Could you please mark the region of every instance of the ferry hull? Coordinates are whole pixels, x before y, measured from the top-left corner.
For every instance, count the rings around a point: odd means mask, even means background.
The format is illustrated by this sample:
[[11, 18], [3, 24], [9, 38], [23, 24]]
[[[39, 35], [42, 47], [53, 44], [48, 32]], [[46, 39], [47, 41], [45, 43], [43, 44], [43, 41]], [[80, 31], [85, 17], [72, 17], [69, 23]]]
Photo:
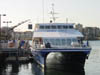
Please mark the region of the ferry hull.
[[[64, 67], [67, 66], [65, 67], [67, 68], [63, 70], [65, 70], [71, 71], [69, 70], [74, 71], [76, 67], [77, 68], [78, 68], [76, 72], [80, 70], [80, 71], [84, 71], [84, 66], [86, 58], [87, 59], [90, 52], [90, 49], [88, 49], [85, 51], [77, 50], [79, 51], [75, 50], [77, 51], [73, 50], [75, 51], [71, 50], [73, 51], [69, 50], [71, 51], [67, 50], [53, 50], [55, 49], [49, 50], [50, 49], [46, 50], [45, 49], [43, 50], [36, 50], [32, 52], [32, 56], [33, 55], [36, 62], [42, 67], [44, 67], [44, 65], [49, 66], [49, 68], [55, 68], [51, 65], [54, 64], [52, 65], [56, 65], [59, 63], [52, 63], [52, 62], [48, 65], [47, 63], [46, 65], [46, 60], [49, 60], [47, 58], [48, 54], [52, 52], [57, 53], [61, 53], [62, 56], [60, 57], [58, 61], [60, 61], [60, 62], [58, 66], [58, 68], [60, 64], [61, 65], [63, 65], [60, 67]], [[50, 59], [50, 61], [54, 60], [52, 59], [54, 58]], [[64, 69], [63, 68], [62, 69], [62, 70]]]
[[[84, 74], [85, 73], [84, 70], [85, 61], [87, 58], [87, 54], [83, 52], [64, 52], [66, 53], [60, 52], [61, 56], [59, 57], [59, 53], [57, 56], [57, 52], [53, 57], [55, 58], [49, 59], [48, 57], [47, 61], [47, 65], [46, 63], [47, 69], [52, 70], [56, 70], [70, 73], [80, 73]], [[48, 62], [48, 60], [52, 61], [54, 62]], [[58, 56], [59, 58], [57, 58]]]

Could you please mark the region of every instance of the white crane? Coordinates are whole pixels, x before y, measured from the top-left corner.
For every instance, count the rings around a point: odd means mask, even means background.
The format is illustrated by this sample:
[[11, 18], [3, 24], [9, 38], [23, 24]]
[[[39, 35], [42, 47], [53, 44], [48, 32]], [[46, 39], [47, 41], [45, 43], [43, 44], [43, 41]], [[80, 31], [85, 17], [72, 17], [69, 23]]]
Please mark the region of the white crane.
[[24, 21], [23, 21], [14, 26], [9, 29], [9, 31], [14, 29], [19, 26], [31, 20], [29, 19]]

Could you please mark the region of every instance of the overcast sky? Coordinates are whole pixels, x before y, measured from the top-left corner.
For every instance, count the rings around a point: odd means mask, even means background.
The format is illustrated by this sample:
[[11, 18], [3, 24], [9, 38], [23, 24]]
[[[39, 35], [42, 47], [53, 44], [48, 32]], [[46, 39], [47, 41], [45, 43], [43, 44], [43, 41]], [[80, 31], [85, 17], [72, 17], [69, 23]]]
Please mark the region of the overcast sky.
[[[48, 14], [51, 10], [51, 4], [53, 3], [55, 4], [54, 9], [55, 7], [55, 12], [60, 13], [54, 16], [59, 17], [56, 21], [57, 22], [66, 22], [66, 19], [67, 17], [69, 22], [80, 23], [84, 25], [85, 26], [90, 26], [95, 27], [93, 26], [100, 27], [100, 0], [44, 0], [44, 22], [49, 22], [50, 18], [50, 14]], [[2, 15], [2, 21], [12, 21], [12, 24], [8, 24], [11, 26], [15, 25], [20, 22], [28, 19], [31, 19], [31, 22], [34, 23], [39, 22], [43, 22], [43, 0], [0, 0], [0, 14], [4, 14], [8, 15], [4, 17]], [[2, 23], [2, 26], [6, 26], [7, 25]]]

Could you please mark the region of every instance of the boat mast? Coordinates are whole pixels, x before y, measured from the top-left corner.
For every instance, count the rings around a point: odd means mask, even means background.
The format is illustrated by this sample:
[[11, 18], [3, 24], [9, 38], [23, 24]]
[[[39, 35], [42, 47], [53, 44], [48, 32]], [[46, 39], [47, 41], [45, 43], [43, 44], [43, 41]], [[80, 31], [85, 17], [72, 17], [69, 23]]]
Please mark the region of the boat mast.
[[58, 14], [56, 13], [55, 12], [54, 7], [54, 3], [52, 3], [52, 9], [50, 13], [52, 16], [53, 17], [51, 17], [54, 23], [55, 23], [57, 17], [55, 17], [55, 14]]
[[66, 23], [68, 23], [68, 18], [66, 18]]
[[44, 0], [42, 0], [42, 7], [43, 11], [42, 9], [43, 13], [43, 24], [44, 22]]

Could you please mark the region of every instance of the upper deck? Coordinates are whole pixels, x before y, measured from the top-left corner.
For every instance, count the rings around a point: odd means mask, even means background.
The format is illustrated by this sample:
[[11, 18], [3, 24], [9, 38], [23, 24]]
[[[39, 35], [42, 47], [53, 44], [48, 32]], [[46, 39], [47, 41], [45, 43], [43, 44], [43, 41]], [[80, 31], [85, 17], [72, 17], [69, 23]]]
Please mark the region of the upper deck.
[[74, 23], [39, 23], [35, 25], [35, 30], [34, 28], [35, 32], [37, 30], [60, 30], [73, 29], [74, 27]]
[[74, 29], [74, 25], [76, 24], [73, 23], [39, 23], [35, 25], [35, 28], [34, 32], [33, 37], [46, 37], [50, 38], [48, 37], [52, 38], [50, 37], [55, 38], [53, 37], [59, 38], [57, 37], [62, 38], [65, 37], [63, 38], [70, 37], [83, 37], [83, 36], [78, 30]]

